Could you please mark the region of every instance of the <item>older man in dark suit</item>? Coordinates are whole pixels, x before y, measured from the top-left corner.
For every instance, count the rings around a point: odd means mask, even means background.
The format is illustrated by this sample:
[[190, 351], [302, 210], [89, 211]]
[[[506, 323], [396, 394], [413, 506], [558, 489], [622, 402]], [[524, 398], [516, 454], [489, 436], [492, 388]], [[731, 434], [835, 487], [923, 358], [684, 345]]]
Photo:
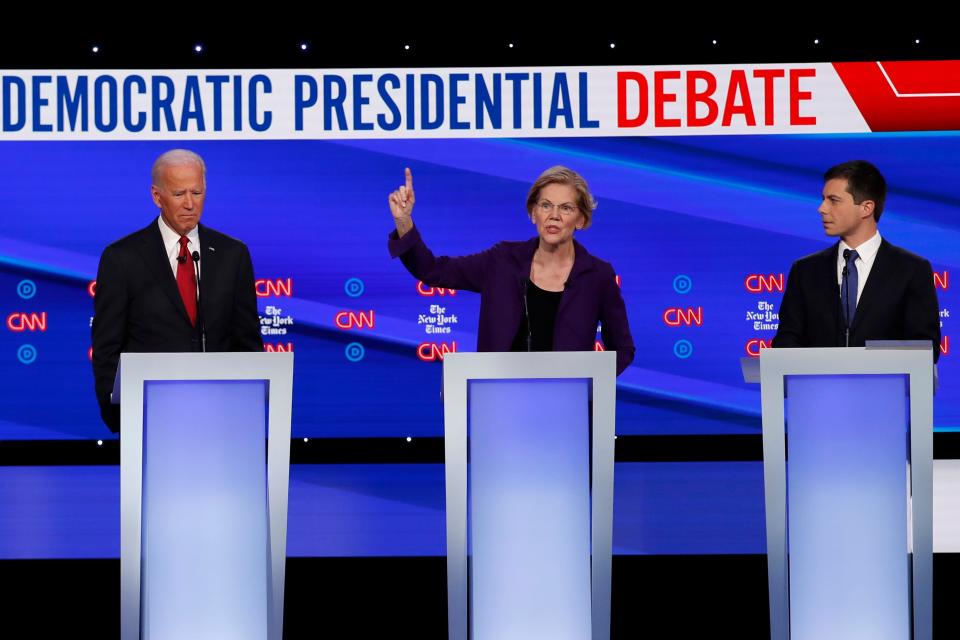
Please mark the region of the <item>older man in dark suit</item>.
[[878, 224], [886, 199], [886, 182], [877, 168], [865, 161], [850, 161], [829, 169], [824, 176], [823, 200], [819, 210], [826, 235], [841, 238], [837, 244], [796, 261], [791, 268], [779, 315], [779, 326], [772, 347], [813, 347], [864, 346], [866, 340], [930, 340], [935, 362], [940, 354], [939, 310], [930, 263], [921, 257], [894, 245], [879, 236]]
[[95, 386], [103, 420], [112, 431], [119, 431], [119, 406], [109, 403], [116, 369], [121, 352], [261, 351], [263, 347], [260, 335], [252, 266], [248, 249], [242, 242], [200, 224], [206, 192], [205, 164], [198, 154], [180, 149], [164, 152], [153, 165], [151, 194], [161, 214], [144, 228], [107, 246], [100, 259], [94, 303], [95, 311], [92, 330]]

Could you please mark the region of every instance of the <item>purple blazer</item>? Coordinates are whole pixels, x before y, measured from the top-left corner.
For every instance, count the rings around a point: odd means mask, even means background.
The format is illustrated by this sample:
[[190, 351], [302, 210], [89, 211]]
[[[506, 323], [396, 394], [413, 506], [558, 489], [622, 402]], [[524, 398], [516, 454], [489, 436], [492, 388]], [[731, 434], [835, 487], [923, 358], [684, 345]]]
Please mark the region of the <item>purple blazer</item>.
[[[434, 257], [415, 227], [400, 239], [395, 230], [389, 234], [388, 247], [392, 257], [399, 257], [410, 273], [430, 286], [480, 292], [481, 298], [477, 351], [509, 352], [523, 317], [524, 284], [530, 273], [531, 263], [540, 238], [519, 242], [500, 242], [480, 253], [459, 257]], [[574, 241], [575, 261], [561, 297], [555, 323], [553, 351], [593, 351], [598, 321], [605, 348], [617, 352], [617, 374], [621, 373], [634, 359], [635, 347], [630, 331], [624, 302], [611, 265], [589, 254], [578, 242]]]

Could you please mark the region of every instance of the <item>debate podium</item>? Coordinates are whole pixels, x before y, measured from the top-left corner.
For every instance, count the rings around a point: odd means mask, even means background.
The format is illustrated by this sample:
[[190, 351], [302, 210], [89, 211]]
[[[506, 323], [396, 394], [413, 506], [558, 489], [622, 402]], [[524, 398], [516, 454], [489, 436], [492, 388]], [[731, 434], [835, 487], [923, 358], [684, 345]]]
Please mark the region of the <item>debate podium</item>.
[[930, 342], [873, 343], [857, 348], [762, 349], [759, 358], [759, 376], [755, 364], [744, 363], [745, 379], [761, 383], [766, 529], [771, 639], [802, 640], [817, 638], [930, 640], [932, 632], [932, 402], [935, 372]]
[[449, 639], [454, 640], [534, 640], [538, 639], [607, 640], [610, 634], [610, 608], [616, 367], [616, 353], [608, 352], [447, 353], [443, 363]]
[[282, 639], [293, 366], [293, 353], [123, 353], [121, 357], [113, 399], [121, 404], [121, 633], [122, 640], [158, 640], [191, 638]]

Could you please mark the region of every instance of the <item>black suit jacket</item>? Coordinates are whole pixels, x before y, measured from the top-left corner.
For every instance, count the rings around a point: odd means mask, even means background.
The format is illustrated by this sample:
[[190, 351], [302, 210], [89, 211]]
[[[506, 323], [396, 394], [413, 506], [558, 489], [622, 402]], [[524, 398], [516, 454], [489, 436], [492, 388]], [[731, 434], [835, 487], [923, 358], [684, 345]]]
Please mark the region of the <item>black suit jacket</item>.
[[[191, 324], [181, 297], [163, 243], [158, 223], [155, 218], [148, 226], [109, 245], [102, 254], [98, 270], [92, 330], [93, 364], [96, 392], [103, 420], [112, 431], [119, 431], [119, 405], [112, 405], [109, 401], [121, 352], [188, 352], [201, 350], [199, 330]], [[206, 351], [262, 351], [252, 265], [248, 249], [242, 242], [199, 224], [201, 279], [200, 290], [201, 312], [206, 332]]]
[[[939, 310], [930, 263], [923, 258], [896, 246], [883, 239], [858, 304], [850, 333], [850, 346], [864, 346], [866, 340], [931, 340], [935, 362], [939, 357], [940, 335]], [[772, 343], [773, 347], [827, 347], [844, 346], [845, 336], [837, 277], [838, 244], [798, 260], [792, 265], [780, 310], [778, 331]]]

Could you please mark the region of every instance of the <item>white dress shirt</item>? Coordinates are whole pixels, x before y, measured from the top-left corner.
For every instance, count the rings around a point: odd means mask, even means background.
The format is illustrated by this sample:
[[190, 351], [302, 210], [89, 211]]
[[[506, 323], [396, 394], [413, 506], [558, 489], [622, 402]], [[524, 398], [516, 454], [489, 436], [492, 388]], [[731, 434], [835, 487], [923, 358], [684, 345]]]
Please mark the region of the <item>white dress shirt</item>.
[[[178, 265], [177, 259], [180, 253], [180, 235], [169, 227], [163, 219], [161, 214], [158, 218], [158, 223], [161, 233], [163, 243], [175, 279]], [[191, 254], [195, 251], [200, 251], [198, 226], [195, 226], [186, 236], [188, 240], [187, 249]], [[198, 262], [197, 266], [198, 270], [200, 266]]]
[[839, 246], [837, 257], [837, 283], [842, 287], [842, 273], [845, 262], [843, 256], [844, 250], [856, 250], [858, 254], [855, 264], [858, 276], [857, 291], [857, 302], [858, 304], [874, 262], [881, 242], [881, 237], [878, 231], [873, 237], [856, 247], [851, 247], [841, 240]]

